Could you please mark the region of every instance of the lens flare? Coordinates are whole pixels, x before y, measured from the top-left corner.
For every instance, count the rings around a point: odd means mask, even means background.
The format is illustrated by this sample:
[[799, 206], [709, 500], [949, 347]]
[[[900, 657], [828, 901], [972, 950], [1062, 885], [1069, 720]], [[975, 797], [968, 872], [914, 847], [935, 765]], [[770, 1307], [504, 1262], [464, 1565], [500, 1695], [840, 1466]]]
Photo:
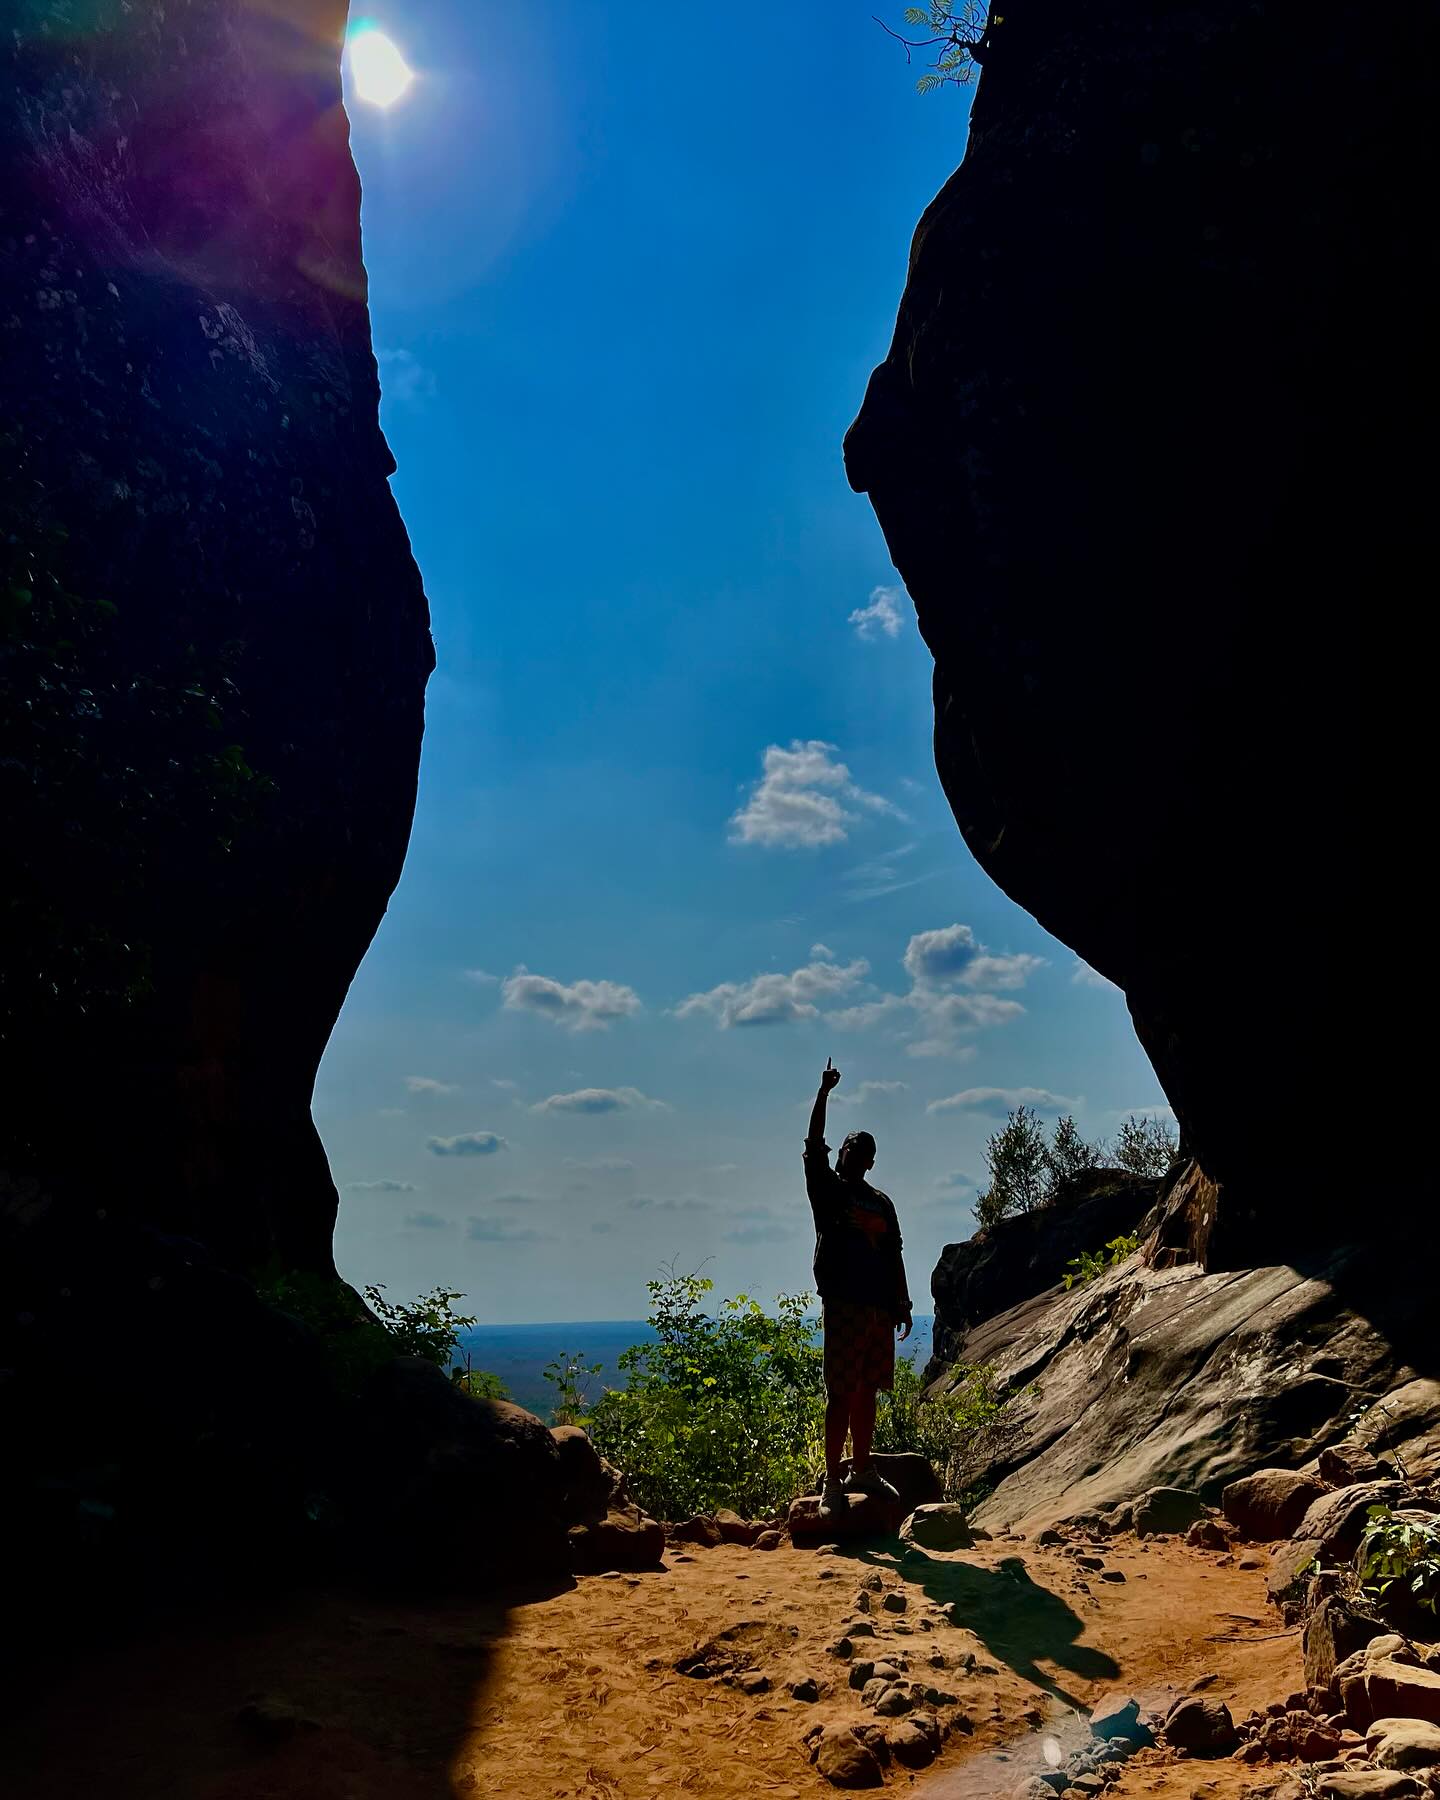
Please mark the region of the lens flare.
[[350, 70], [356, 96], [367, 103], [383, 108], [392, 106], [405, 95], [415, 78], [399, 49], [387, 35], [373, 28], [363, 28], [351, 34], [348, 47]]

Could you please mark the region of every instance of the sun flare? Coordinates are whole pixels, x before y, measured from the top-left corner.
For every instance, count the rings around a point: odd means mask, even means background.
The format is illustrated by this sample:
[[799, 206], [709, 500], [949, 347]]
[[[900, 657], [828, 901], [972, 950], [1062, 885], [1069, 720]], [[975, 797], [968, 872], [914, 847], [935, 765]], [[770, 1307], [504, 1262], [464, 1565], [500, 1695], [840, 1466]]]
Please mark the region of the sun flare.
[[381, 31], [367, 27], [352, 34], [348, 48], [351, 74], [357, 98], [383, 109], [392, 106], [406, 94], [416, 77], [393, 41]]

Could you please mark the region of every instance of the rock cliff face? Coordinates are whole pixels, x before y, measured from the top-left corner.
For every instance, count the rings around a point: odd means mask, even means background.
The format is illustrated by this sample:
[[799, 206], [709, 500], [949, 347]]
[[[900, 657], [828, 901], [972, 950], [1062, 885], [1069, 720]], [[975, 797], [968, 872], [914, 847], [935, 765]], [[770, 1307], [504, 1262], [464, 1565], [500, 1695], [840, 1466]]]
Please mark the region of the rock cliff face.
[[386, 480], [394, 465], [380, 431], [359, 232], [359, 193], [338, 82], [345, 0], [260, 7], [224, 0], [81, 9], [31, 0], [4, 52], [0, 419], [6, 535], [29, 600], [8, 625], [6, 787], [23, 835], [5, 977], [7, 1110], [0, 1168], [37, 1179], [57, 1207], [81, 1201], [200, 1241], [227, 1263], [328, 1269], [336, 1198], [308, 1110], [313, 1075], [345, 992], [399, 875], [412, 817], [426, 680], [433, 661], [424, 591]]
[[[1262, 5], [1157, 8], [1123, 0], [1077, 9], [1052, 0], [1016, 0], [992, 30], [964, 161], [919, 222], [893, 343], [845, 443], [851, 484], [869, 494], [933, 655], [936, 763], [965, 842], [1002, 888], [1125, 992], [1139, 1034], [1205, 1172], [1228, 1196], [1202, 1248], [1216, 1266], [1255, 1260], [1257, 1229], [1294, 1233], [1294, 1138], [1277, 1120], [1300, 1121], [1335, 1078], [1333, 1047], [1383, 1031], [1389, 1001], [1333, 978], [1337, 947], [1380, 929], [1378, 901], [1406, 879], [1412, 718], [1389, 624], [1421, 563], [1431, 388], [1419, 365], [1434, 248], [1423, 230], [1436, 60], [1432, 13], [1393, 7], [1355, 31]], [[1322, 1174], [1303, 1198], [1307, 1235], [1341, 1224], [1350, 1198]], [[1328, 1117], [1324, 1162], [1345, 1164], [1344, 1119]], [[1349, 822], [1365, 816], [1363, 851]]]
[[[6, 33], [0, 108], [0, 500], [6, 583], [0, 647], [0, 781], [11, 854], [0, 1006], [5, 1103], [0, 1131], [0, 1381], [14, 1533], [32, 1570], [62, 1565], [83, 1588], [91, 1547], [105, 1566], [255, 1551], [275, 1518], [319, 1518], [315, 1489], [350, 1453], [330, 1441], [341, 1416], [314, 1338], [258, 1300], [248, 1277], [272, 1267], [329, 1278], [336, 1192], [308, 1110], [314, 1073], [343, 998], [398, 878], [412, 818], [431, 640], [422, 584], [390, 490], [360, 246], [359, 193], [339, 84], [345, 0], [172, 0], [163, 8], [27, 0]], [[447, 1423], [475, 1464], [495, 1465], [477, 1412]]]

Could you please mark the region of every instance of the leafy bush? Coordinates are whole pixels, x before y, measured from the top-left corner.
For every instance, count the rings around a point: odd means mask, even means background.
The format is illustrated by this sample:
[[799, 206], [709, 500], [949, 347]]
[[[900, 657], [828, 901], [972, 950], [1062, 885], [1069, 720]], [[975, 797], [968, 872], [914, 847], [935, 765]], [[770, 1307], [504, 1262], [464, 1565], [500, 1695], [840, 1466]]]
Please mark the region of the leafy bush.
[[1367, 1508], [1367, 1524], [1355, 1558], [1355, 1568], [1362, 1590], [1377, 1599], [1425, 1609], [1433, 1614], [1440, 1610], [1440, 1517], [1402, 1518], [1386, 1505]]
[[896, 1359], [893, 1391], [881, 1394], [876, 1423], [875, 1450], [882, 1452], [918, 1452], [929, 1459], [940, 1475], [946, 1500], [973, 1503], [981, 1497], [975, 1479], [982, 1465], [993, 1456], [1009, 1423], [1010, 1397], [1004, 1395], [991, 1365], [958, 1366], [950, 1371], [951, 1390], [928, 1396], [912, 1356]]
[[769, 1516], [806, 1489], [823, 1459], [823, 1389], [821, 1353], [809, 1313], [813, 1295], [780, 1295], [773, 1316], [745, 1294], [725, 1301], [718, 1318], [701, 1311], [713, 1283], [697, 1274], [672, 1275], [647, 1283], [655, 1341], [630, 1347], [618, 1360], [629, 1386], [605, 1392], [594, 1405], [588, 1429], [597, 1450], [625, 1471], [629, 1491], [640, 1505], [657, 1517], [675, 1519], [728, 1506], [746, 1516]]
[[456, 1291], [437, 1289], [409, 1304], [386, 1301], [382, 1285], [370, 1285], [363, 1291], [370, 1310], [361, 1305], [353, 1289], [336, 1280], [287, 1272], [260, 1283], [259, 1297], [313, 1329], [323, 1343], [336, 1384], [348, 1397], [356, 1394], [370, 1375], [396, 1356], [419, 1356], [443, 1368], [453, 1360], [459, 1333], [477, 1322], [473, 1317], [457, 1314], [452, 1303], [464, 1296]]
[[1098, 1276], [1107, 1268], [1119, 1265], [1138, 1250], [1139, 1239], [1137, 1234], [1123, 1234], [1109, 1240], [1102, 1252], [1084, 1252], [1069, 1261], [1063, 1279], [1064, 1288], [1068, 1291]]
[[509, 1400], [511, 1396], [508, 1388], [502, 1378], [490, 1371], [472, 1368], [467, 1355], [466, 1364], [454, 1366], [451, 1371], [451, 1378], [455, 1385], [472, 1398], [495, 1400]]
[[1154, 1178], [1164, 1176], [1178, 1153], [1178, 1142], [1174, 1129], [1164, 1117], [1132, 1114], [1120, 1127], [1108, 1153], [1114, 1165], [1133, 1174]]

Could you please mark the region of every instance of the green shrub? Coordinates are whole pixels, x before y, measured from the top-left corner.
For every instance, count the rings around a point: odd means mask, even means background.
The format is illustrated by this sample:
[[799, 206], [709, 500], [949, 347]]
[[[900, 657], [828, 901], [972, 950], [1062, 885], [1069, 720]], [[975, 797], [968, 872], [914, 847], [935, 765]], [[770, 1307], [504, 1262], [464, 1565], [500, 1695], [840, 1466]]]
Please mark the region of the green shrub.
[[1106, 1147], [1086, 1141], [1070, 1114], [1057, 1119], [1048, 1143], [1036, 1110], [1022, 1105], [1008, 1114], [1005, 1126], [990, 1137], [985, 1150], [991, 1185], [978, 1198], [975, 1208], [976, 1223], [983, 1229], [1014, 1213], [1029, 1212], [1052, 1203], [1061, 1191], [1102, 1163]]
[[468, 1356], [465, 1365], [457, 1365], [451, 1369], [451, 1378], [455, 1385], [472, 1398], [495, 1400], [507, 1400], [511, 1398], [509, 1390], [502, 1378], [490, 1371], [471, 1368]]
[[823, 1460], [823, 1386], [820, 1348], [809, 1312], [813, 1295], [779, 1295], [773, 1315], [745, 1294], [724, 1302], [718, 1318], [701, 1311], [712, 1282], [693, 1273], [649, 1282], [650, 1317], [656, 1340], [629, 1348], [618, 1361], [628, 1387], [604, 1392], [594, 1406], [588, 1429], [597, 1450], [624, 1471], [630, 1493], [641, 1506], [657, 1517], [675, 1519], [728, 1506], [747, 1517], [771, 1515], [809, 1487]]
[[1064, 1288], [1068, 1291], [1097, 1277], [1107, 1268], [1119, 1265], [1138, 1250], [1139, 1239], [1137, 1234], [1122, 1234], [1108, 1241], [1102, 1252], [1083, 1252], [1078, 1256], [1069, 1260], [1063, 1279]]
[[1422, 1608], [1433, 1614], [1440, 1610], [1440, 1516], [1404, 1519], [1386, 1505], [1367, 1508], [1367, 1523], [1354, 1563], [1362, 1590], [1378, 1600]]
[[585, 1425], [589, 1423], [588, 1417], [591, 1380], [600, 1374], [603, 1366], [600, 1362], [586, 1364], [579, 1352], [561, 1352], [559, 1356], [542, 1370], [542, 1377], [555, 1388], [556, 1396], [551, 1416], [552, 1425]]
[[323, 1343], [335, 1382], [344, 1394], [353, 1397], [372, 1373], [397, 1356], [419, 1356], [443, 1368], [453, 1360], [459, 1333], [476, 1323], [475, 1318], [455, 1313], [452, 1302], [463, 1297], [459, 1292], [439, 1288], [409, 1304], [386, 1301], [382, 1285], [369, 1285], [364, 1291], [368, 1312], [352, 1288], [334, 1279], [288, 1272], [260, 1282], [259, 1297], [314, 1330]]
[[940, 1476], [946, 1500], [974, 1503], [981, 1497], [975, 1481], [980, 1468], [993, 1456], [1009, 1423], [1010, 1397], [1005, 1396], [990, 1365], [958, 1366], [950, 1371], [951, 1389], [929, 1396], [912, 1357], [897, 1357], [893, 1390], [881, 1394], [876, 1423], [875, 1450], [882, 1452], [918, 1452], [928, 1458]]
[[1114, 1165], [1133, 1174], [1153, 1178], [1164, 1176], [1178, 1153], [1178, 1142], [1175, 1132], [1168, 1119], [1158, 1116], [1132, 1115], [1120, 1126], [1113, 1144], [1109, 1148], [1109, 1156]]

